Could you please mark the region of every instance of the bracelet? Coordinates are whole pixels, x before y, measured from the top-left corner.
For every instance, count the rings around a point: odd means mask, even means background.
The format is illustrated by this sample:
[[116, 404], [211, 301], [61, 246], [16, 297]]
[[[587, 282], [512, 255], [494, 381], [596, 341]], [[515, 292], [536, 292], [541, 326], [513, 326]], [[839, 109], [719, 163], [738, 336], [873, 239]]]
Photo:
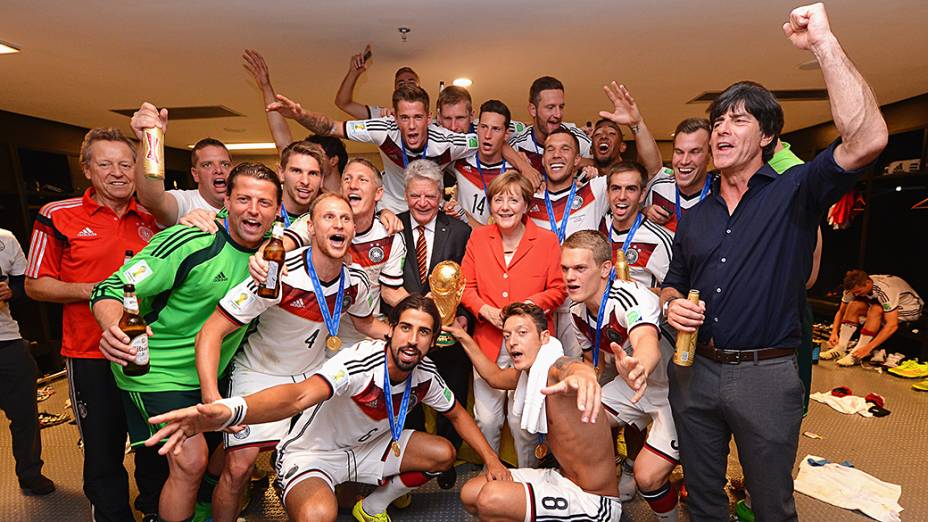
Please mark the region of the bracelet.
[[215, 404], [220, 404], [230, 409], [232, 413], [229, 419], [222, 425], [220, 429], [224, 429], [236, 425], [242, 424], [247, 413], [248, 407], [244, 397], [238, 396], [229, 398], [225, 398], [215, 401]]
[[639, 124], [633, 124], [635, 125], [630, 125], [629, 127], [633, 135], [637, 135], [639, 131]]

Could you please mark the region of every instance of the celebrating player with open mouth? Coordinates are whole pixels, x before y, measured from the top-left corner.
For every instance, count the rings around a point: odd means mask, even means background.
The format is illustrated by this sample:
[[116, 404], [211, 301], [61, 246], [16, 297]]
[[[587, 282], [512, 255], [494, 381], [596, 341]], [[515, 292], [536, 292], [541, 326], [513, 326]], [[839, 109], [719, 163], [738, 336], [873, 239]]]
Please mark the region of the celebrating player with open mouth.
[[353, 512], [359, 520], [388, 520], [384, 514], [389, 503], [425, 483], [433, 476], [453, 465], [456, 451], [448, 441], [440, 437], [402, 428], [408, 409], [422, 402], [447, 416], [461, 436], [485, 460], [488, 480], [511, 479], [509, 474], [485, 440], [475, 422], [458, 403], [425, 354], [434, 346], [441, 325], [438, 309], [431, 300], [414, 294], [401, 301], [391, 312], [391, 335], [387, 341], [367, 340], [341, 352], [325, 363], [313, 377], [299, 383], [275, 386], [244, 398], [236, 397], [174, 411], [149, 419], [152, 424], [168, 423], [145, 443], [151, 446], [167, 439], [160, 453], [178, 452], [186, 438], [205, 431], [216, 431], [238, 425], [270, 422], [300, 415], [289, 434], [279, 445], [277, 468], [285, 506], [291, 519], [301, 521], [336, 520], [337, 506], [333, 487], [348, 480], [383, 485], [355, 506]]

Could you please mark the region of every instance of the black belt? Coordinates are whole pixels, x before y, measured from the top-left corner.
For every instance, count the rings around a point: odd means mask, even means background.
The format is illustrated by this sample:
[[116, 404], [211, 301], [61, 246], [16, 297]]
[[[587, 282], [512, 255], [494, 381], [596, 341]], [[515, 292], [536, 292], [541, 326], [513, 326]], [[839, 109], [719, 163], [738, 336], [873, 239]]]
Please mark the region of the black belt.
[[791, 356], [796, 353], [796, 349], [786, 348], [776, 348], [753, 350], [723, 350], [703, 344], [697, 345], [696, 352], [701, 355], [719, 363], [736, 365], [745, 362], [754, 362], [771, 359]]

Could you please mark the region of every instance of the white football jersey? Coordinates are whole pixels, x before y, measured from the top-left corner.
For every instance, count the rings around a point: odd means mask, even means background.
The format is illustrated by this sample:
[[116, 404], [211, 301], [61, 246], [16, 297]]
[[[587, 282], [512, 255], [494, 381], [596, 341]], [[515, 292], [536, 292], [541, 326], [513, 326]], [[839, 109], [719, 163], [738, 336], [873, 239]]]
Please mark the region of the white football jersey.
[[[920, 316], [924, 303], [922, 299], [906, 281], [896, 276], [888, 275], [874, 275], [869, 276], [873, 283], [873, 288], [870, 294], [866, 297], [878, 301], [884, 312], [898, 311], [899, 320], [908, 321], [917, 320]], [[848, 303], [855, 299], [852, 293], [845, 291], [842, 296], [842, 302]]]
[[[600, 353], [611, 353], [610, 343], [615, 342], [630, 356], [634, 352], [629, 339], [629, 330], [642, 325], [652, 325], [660, 333], [660, 313], [659, 298], [645, 286], [633, 281], [627, 281], [616, 279], [608, 290], [610, 294], [606, 302], [600, 342]], [[595, 336], [597, 317], [582, 303], [573, 303], [570, 309], [578, 332], [577, 336], [581, 349], [585, 352], [591, 350], [595, 341]], [[648, 379], [649, 383], [666, 386], [667, 382], [666, 368], [670, 350], [661, 349], [662, 359]]]
[[[349, 348], [344, 349], [324, 364], [316, 373], [328, 383], [331, 389], [330, 398], [302, 414], [278, 447], [279, 452], [344, 450], [369, 442], [377, 438], [390, 436], [383, 384], [387, 344], [382, 340], [366, 340]], [[454, 407], [455, 397], [438, 372], [433, 362], [426, 357], [410, 372], [411, 388], [408, 409], [412, 409], [421, 403], [428, 405], [440, 413], [448, 412]], [[406, 381], [391, 386], [394, 415], [398, 415], [406, 383]]]
[[428, 124], [428, 137], [424, 151], [414, 152], [406, 149], [404, 162], [404, 148], [399, 127], [391, 116], [390, 118], [346, 121], [344, 131], [347, 138], [353, 141], [375, 144], [379, 149], [384, 167], [383, 178], [384, 196], [380, 203], [380, 208], [386, 208], [397, 214], [408, 210], [404, 195], [405, 191], [404, 170], [407, 163], [419, 159], [428, 159], [436, 163], [442, 169], [454, 161], [475, 154], [478, 148], [478, 140], [476, 134], [457, 134], [435, 124]]
[[[668, 230], [645, 219], [638, 228], [626, 253], [632, 279], [650, 288], [659, 287], [667, 273], [672, 254], [673, 233]], [[615, 262], [617, 252], [622, 250], [627, 239], [628, 230], [614, 230], [611, 216], [607, 215], [603, 220], [599, 230], [611, 241], [613, 256], [613, 262]]]
[[502, 174], [507, 170], [513, 169], [504, 159], [501, 163], [489, 164], [477, 163], [477, 154], [457, 161], [450, 167], [453, 171], [456, 178], [458, 204], [481, 224], [486, 225], [490, 217], [490, 206], [487, 200], [486, 191], [493, 179]]
[[[235, 364], [269, 375], [288, 376], [314, 371], [325, 361], [325, 339], [329, 334], [306, 266], [309, 249], [301, 248], [287, 253], [285, 262], [288, 273], [281, 277], [281, 288], [277, 298], [269, 299], [257, 297], [257, 285], [250, 277], [230, 290], [217, 306], [234, 323], [244, 325], [258, 317], [256, 329], [247, 336], [240, 351], [235, 357]], [[342, 266], [346, 277], [339, 333], [348, 320], [343, 316], [347, 313], [360, 318], [371, 316], [374, 307], [367, 273], [357, 264]], [[329, 311], [333, 312], [339, 285], [339, 278], [332, 281], [320, 281]]]
[[[598, 176], [582, 183], [578, 183], [574, 199], [570, 208], [565, 238], [577, 231], [584, 230], [597, 230], [601, 221], [608, 211], [609, 205], [607, 194], [607, 180], [605, 176]], [[544, 189], [536, 193], [529, 205], [528, 216], [541, 228], [553, 231], [545, 201]], [[570, 188], [561, 191], [549, 193], [555, 216], [555, 226], [560, 228], [569, 196]]]

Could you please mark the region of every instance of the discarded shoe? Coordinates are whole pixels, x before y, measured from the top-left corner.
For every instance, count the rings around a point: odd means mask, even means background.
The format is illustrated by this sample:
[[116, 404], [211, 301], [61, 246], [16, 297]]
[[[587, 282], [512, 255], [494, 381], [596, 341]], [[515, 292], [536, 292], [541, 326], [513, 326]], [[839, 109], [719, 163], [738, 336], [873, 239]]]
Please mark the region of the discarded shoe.
[[898, 366], [905, 359], [905, 355], [895, 352], [895, 353], [888, 355], [886, 359], [882, 364], [883, 368], [894, 368]]
[[880, 348], [880, 349], [875, 350], [872, 354], [870, 358], [870, 363], [873, 364], [882, 363], [886, 361], [887, 355], [885, 349]]
[[921, 378], [928, 377], [928, 363], [918, 363], [918, 361], [914, 359], [908, 359], [897, 367], [887, 370], [894, 375], [905, 378]]
[[928, 379], [924, 379], [926, 380], [920, 381], [912, 385], [912, 388], [917, 391], [928, 391]]

